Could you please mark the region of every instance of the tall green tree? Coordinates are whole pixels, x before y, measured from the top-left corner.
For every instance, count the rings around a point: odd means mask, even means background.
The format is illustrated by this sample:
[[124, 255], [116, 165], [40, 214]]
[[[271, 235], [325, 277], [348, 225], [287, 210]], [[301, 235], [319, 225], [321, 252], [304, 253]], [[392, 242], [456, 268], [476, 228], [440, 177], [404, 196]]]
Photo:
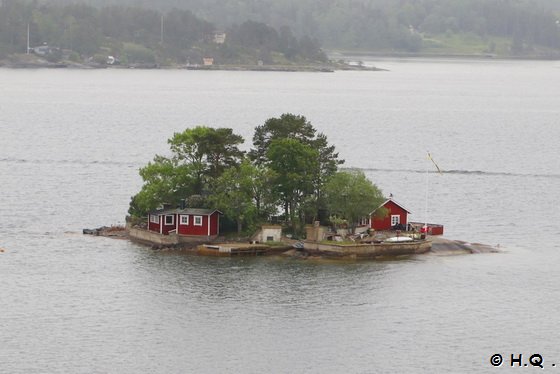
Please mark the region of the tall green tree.
[[313, 173], [312, 188], [308, 193], [310, 195], [306, 197], [306, 214], [311, 220], [315, 220], [319, 216], [319, 212], [325, 209], [325, 202], [322, 191], [325, 183], [337, 170], [339, 165], [345, 162], [339, 159], [334, 146], [329, 144], [326, 136], [322, 133], [318, 133], [311, 123], [303, 116], [286, 113], [277, 118], [270, 118], [261, 126], [257, 126], [253, 138], [253, 149], [250, 150], [249, 155], [257, 165], [266, 165], [271, 161], [268, 155], [269, 148], [275, 140], [284, 139], [291, 139], [296, 140], [309, 147], [317, 151], [317, 157], [316, 164], [317, 170]]
[[261, 217], [262, 213], [274, 205], [274, 199], [270, 186], [272, 174], [265, 169], [252, 165], [250, 161], [246, 159], [237, 167], [233, 167], [226, 170], [214, 183], [212, 193], [209, 197], [210, 202], [227, 216], [233, 219], [237, 222], [238, 233], [241, 233], [243, 226], [250, 226], [257, 222]]
[[132, 198], [129, 213], [136, 216], [142, 216], [163, 202], [175, 204], [192, 195], [207, 195], [209, 188], [222, 174], [226, 169], [237, 166], [243, 156], [243, 152], [237, 146], [243, 142], [242, 137], [233, 133], [233, 129], [225, 128], [216, 129], [202, 126], [198, 126], [176, 134], [168, 140], [172, 153], [170, 157], [158, 156], [146, 166], [139, 170], [144, 183], [140, 192]]
[[331, 176], [344, 161], [338, 159], [338, 154], [335, 150], [335, 146], [329, 145], [326, 135], [317, 131], [305, 116], [286, 113], [277, 118], [270, 118], [261, 126], [256, 126], [253, 138], [253, 149], [250, 150], [249, 155], [258, 165], [268, 161], [267, 154], [269, 147], [274, 140], [281, 139], [295, 139], [306, 145], [318, 150], [319, 154], [318, 160], [321, 173], [325, 173]]
[[144, 182], [141, 189], [136, 195], [132, 197], [129, 209], [129, 214], [138, 217], [144, 216], [148, 212], [154, 209], [163, 203], [168, 203], [176, 205], [186, 197], [192, 195], [194, 192], [196, 182], [193, 176], [191, 166], [186, 164], [182, 165], [178, 165], [176, 161], [170, 158], [156, 155], [153, 161], [138, 171]]
[[305, 207], [304, 202], [308, 201], [314, 190], [314, 181], [317, 180], [319, 152], [310, 146], [303, 143], [296, 139], [285, 138], [273, 140], [270, 144], [266, 156], [269, 161], [268, 165], [275, 174], [273, 189], [279, 196], [284, 206], [285, 217], [289, 219], [294, 231], [301, 230], [305, 222]]
[[347, 220], [352, 232], [355, 232], [356, 225], [359, 219], [367, 216], [384, 202], [384, 198], [381, 190], [367, 178], [362, 171], [354, 170], [339, 171], [329, 180], [325, 187], [325, 191], [328, 203], [327, 205], [331, 214]]
[[311, 145], [315, 137], [316, 131], [310, 122], [304, 116], [296, 115], [289, 113], [284, 113], [280, 117], [267, 119], [264, 124], [255, 128], [253, 139], [253, 149], [250, 150], [249, 155], [257, 164], [262, 164], [268, 162], [267, 153], [271, 142], [277, 139], [296, 139], [304, 144]]
[[244, 154], [238, 147], [244, 141], [242, 137], [233, 133], [233, 130], [229, 128], [212, 128], [203, 126], [200, 126], [175, 134], [168, 142], [173, 153], [173, 159], [179, 164], [190, 164], [195, 180], [195, 193], [200, 194], [205, 193], [204, 188], [214, 179], [218, 178], [227, 168], [238, 165]]

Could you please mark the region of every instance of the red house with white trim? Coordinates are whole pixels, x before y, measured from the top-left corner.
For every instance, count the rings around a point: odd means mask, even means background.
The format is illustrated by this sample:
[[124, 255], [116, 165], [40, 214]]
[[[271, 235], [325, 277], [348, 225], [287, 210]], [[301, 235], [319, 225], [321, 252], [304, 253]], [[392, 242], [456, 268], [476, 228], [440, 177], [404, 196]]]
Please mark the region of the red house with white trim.
[[[408, 223], [408, 216], [411, 212], [395, 201], [391, 197], [388, 199], [375, 210], [370, 214], [370, 226], [372, 229], [381, 231], [385, 230], [389, 230], [396, 225], [401, 224], [406, 226]], [[387, 215], [383, 218], [376, 218], [375, 213], [382, 208], [387, 209]]]
[[160, 209], [149, 213], [148, 220], [148, 230], [154, 232], [164, 235], [175, 234], [186, 236], [191, 236], [210, 237], [219, 235], [219, 218], [223, 213], [218, 210], [186, 208], [184, 209]]

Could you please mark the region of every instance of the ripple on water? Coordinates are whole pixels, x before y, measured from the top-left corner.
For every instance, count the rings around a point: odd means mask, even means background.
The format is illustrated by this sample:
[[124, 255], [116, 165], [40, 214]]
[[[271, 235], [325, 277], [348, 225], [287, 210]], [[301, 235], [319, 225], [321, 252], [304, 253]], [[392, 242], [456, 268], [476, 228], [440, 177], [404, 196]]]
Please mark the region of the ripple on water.
[[[560, 165], [557, 155], [559, 86], [549, 83], [554, 73], [551, 62], [484, 62], [384, 61], [392, 72], [372, 73], [338, 72], [334, 74], [158, 71], [0, 71], [1, 94], [0, 201], [0, 272], [2, 276], [0, 326], [0, 366], [6, 373], [246, 372], [384, 372], [415, 373], [483, 371], [491, 353], [540, 351], [544, 357], [560, 357], [554, 332], [557, 327], [559, 246], [556, 236], [560, 202]], [[232, 127], [249, 142], [255, 126], [284, 112], [302, 113], [334, 143], [348, 167], [360, 167], [386, 194], [391, 193], [412, 211], [413, 219], [444, 223], [448, 238], [501, 245], [504, 253], [469, 256], [420, 256], [398, 261], [332, 263], [266, 258], [213, 258], [159, 253], [128, 242], [80, 235], [81, 229], [122, 222], [131, 197], [142, 185], [136, 169], [169, 150], [166, 141], [172, 133], [197, 124]], [[429, 150], [445, 173], [426, 173], [425, 151]], [[425, 196], [427, 181], [429, 189], [428, 211]]]

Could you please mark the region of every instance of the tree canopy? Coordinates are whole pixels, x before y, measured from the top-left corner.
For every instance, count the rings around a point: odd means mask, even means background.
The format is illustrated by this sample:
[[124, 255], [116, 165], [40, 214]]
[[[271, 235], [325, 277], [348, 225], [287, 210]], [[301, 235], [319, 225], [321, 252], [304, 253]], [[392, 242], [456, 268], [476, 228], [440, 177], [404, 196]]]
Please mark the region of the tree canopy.
[[226, 168], [238, 165], [243, 156], [243, 152], [237, 147], [245, 141], [241, 136], [234, 134], [232, 129], [228, 128], [220, 128], [216, 129], [203, 126], [199, 126], [194, 128], [186, 130], [180, 133], [175, 133], [168, 142], [173, 153], [173, 158], [179, 163], [188, 164], [192, 166], [195, 173], [196, 185], [195, 193], [202, 194], [204, 186], [208, 179], [218, 178]]
[[262, 125], [256, 127], [250, 156], [239, 149], [244, 139], [229, 128], [194, 127], [175, 134], [168, 140], [171, 155], [167, 156], [156, 155], [153, 160], [139, 171], [144, 183], [141, 189], [131, 200], [129, 213], [140, 218], [161, 204], [168, 203], [176, 206], [186, 204], [191, 207], [220, 209], [228, 219], [237, 223], [237, 230], [249, 229], [260, 223], [269, 222], [283, 210], [283, 220], [296, 236], [304, 232], [303, 226], [316, 220], [320, 210], [329, 211], [331, 215], [346, 219], [352, 224], [369, 213], [382, 202], [381, 192], [360, 172], [338, 172], [339, 159], [334, 146], [329, 144], [325, 135], [317, 132], [305, 117], [291, 114], [284, 114], [277, 118], [270, 118]]
[[215, 207], [223, 212], [228, 217], [234, 219], [237, 223], [238, 233], [241, 233], [243, 226], [250, 227], [261, 219], [265, 220], [275, 211], [274, 206], [276, 202], [274, 195], [270, 187], [273, 181], [273, 174], [267, 169], [253, 165], [247, 158], [237, 167], [232, 167], [226, 170], [213, 184], [213, 190], [209, 197], [209, 201]]
[[[301, 215], [304, 214], [313, 220], [320, 216], [320, 211], [324, 210], [325, 203], [322, 197], [322, 191], [326, 180], [336, 172], [338, 168], [344, 161], [340, 160], [334, 146], [329, 144], [326, 135], [317, 132], [313, 126], [304, 116], [285, 113], [279, 117], [266, 120], [264, 124], [256, 127], [253, 139], [253, 147], [249, 152], [249, 156], [256, 164], [269, 165], [273, 162], [273, 157], [278, 157], [276, 152], [270, 153], [273, 144], [279, 140], [291, 140], [291, 142], [277, 144], [276, 148], [282, 145], [292, 145], [301, 151], [305, 149], [316, 151], [316, 160], [312, 166], [315, 170], [308, 170], [306, 174], [306, 192], [305, 199], [298, 198], [289, 200], [285, 194], [284, 207], [285, 215], [293, 218], [299, 216], [301, 222], [308, 220]], [[280, 160], [274, 160], [276, 164]], [[295, 143], [300, 143], [303, 147]]]
[[274, 180], [273, 190], [278, 193], [280, 198], [283, 203], [286, 217], [288, 217], [294, 231], [298, 230], [296, 224], [304, 224], [305, 219], [303, 207], [303, 203], [306, 197], [312, 196], [314, 191], [314, 183], [318, 169], [318, 151], [309, 146], [295, 139], [286, 138], [282, 139], [277, 139], [271, 142], [267, 152], [267, 157], [269, 160], [269, 167], [277, 174]]
[[[216, 64], [257, 64], [259, 59], [271, 63], [325, 62], [326, 58], [317, 41], [310, 38], [296, 37], [288, 26], [282, 27], [280, 32], [270, 25], [257, 21], [244, 21], [222, 28], [194, 14], [189, 9], [172, 7], [162, 11], [149, 6], [142, 8], [135, 3], [115, 2], [98, 3], [99, 8], [84, 4], [52, 1], [31, 2], [23, 0], [2, 0], [0, 4], [0, 58], [16, 53], [26, 53], [28, 24], [30, 33], [30, 44], [32, 48], [46, 44], [54, 50], [66, 52], [62, 53], [50, 53], [47, 57], [60, 59], [64, 56], [81, 61], [92, 59], [98, 62], [105, 62], [108, 55], [115, 56], [122, 64], [202, 64], [205, 57], [212, 57]], [[228, 36], [219, 43], [214, 40], [215, 33], [225, 32]]]
[[[541, 46], [558, 50], [560, 46], [560, 35], [557, 23], [560, 6], [558, 1], [550, 0], [399, 0], [234, 0], [160, 0], [156, 2], [144, 0], [88, 0], [88, 3], [102, 7], [111, 4], [138, 5], [167, 12], [173, 8], [188, 10], [213, 24], [219, 29], [226, 30], [250, 20], [257, 23], [262, 22], [275, 29], [289, 28], [298, 41], [300, 50], [306, 50], [303, 46], [307, 40], [317, 40], [327, 47], [340, 49], [353, 50], [422, 52], [428, 50], [440, 50], [444, 47], [452, 47], [456, 36], [474, 39], [491, 53], [492, 43], [505, 43], [510, 48], [515, 40], [525, 50]], [[262, 29], [262, 38], [278, 43], [277, 37]], [[63, 4], [75, 2], [75, 0], [46, 0], [50, 3]], [[515, 54], [513, 49], [502, 51], [505, 55]], [[285, 42], [290, 40], [289, 34], [285, 34]], [[477, 51], [482, 54], [483, 49]]]
[[253, 144], [254, 148], [250, 150], [249, 155], [257, 164], [261, 164], [266, 163], [269, 159], [267, 153], [273, 141], [280, 139], [294, 139], [318, 151], [317, 164], [318, 169], [315, 175], [316, 179], [314, 181], [315, 192], [319, 194], [324, 180], [334, 173], [337, 169], [339, 165], [343, 164], [345, 160], [340, 160], [334, 146], [329, 144], [326, 136], [322, 133], [318, 133], [311, 123], [303, 116], [286, 113], [277, 118], [270, 118], [261, 126], [256, 126], [253, 138]]
[[141, 168], [139, 172], [144, 182], [142, 189], [135, 195], [131, 199], [129, 210], [129, 214], [139, 217], [144, 215], [149, 211], [154, 209], [159, 205], [165, 202], [173, 204], [177, 204], [186, 196], [192, 194], [193, 188], [193, 180], [187, 166], [180, 166], [171, 159], [156, 155], [153, 161], [149, 163], [145, 167]]
[[144, 185], [139, 193], [132, 197], [129, 213], [140, 217], [163, 203], [175, 204], [192, 195], [206, 195], [210, 184], [228, 168], [237, 166], [244, 155], [237, 146], [244, 142], [242, 137], [233, 133], [233, 129], [223, 128], [216, 129], [203, 126], [198, 126], [173, 135], [168, 141], [171, 151], [171, 157], [156, 155], [153, 161], [146, 166], [140, 169], [140, 175], [144, 181]]
[[354, 170], [339, 171], [329, 180], [325, 187], [327, 205], [330, 213], [340, 218], [346, 219], [353, 233], [358, 220], [364, 217], [368, 217], [372, 212], [384, 202], [384, 198], [380, 189], [370, 181], [366, 177], [362, 171]]
[[303, 143], [311, 146], [317, 132], [311, 124], [304, 116], [296, 115], [289, 113], [284, 113], [280, 117], [267, 119], [264, 124], [255, 128], [255, 132], [253, 138], [253, 144], [254, 148], [249, 152], [250, 157], [259, 164], [267, 162], [267, 152], [272, 141], [285, 138], [296, 139]]

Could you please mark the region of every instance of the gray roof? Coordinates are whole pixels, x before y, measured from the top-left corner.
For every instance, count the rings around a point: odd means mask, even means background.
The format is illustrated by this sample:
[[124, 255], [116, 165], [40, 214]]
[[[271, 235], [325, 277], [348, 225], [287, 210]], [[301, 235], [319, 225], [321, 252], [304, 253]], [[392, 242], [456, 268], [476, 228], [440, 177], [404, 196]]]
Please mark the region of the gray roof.
[[223, 214], [222, 212], [216, 209], [209, 209], [187, 208], [183, 209], [177, 208], [172, 209], [161, 209], [149, 212], [149, 214], [154, 215], [165, 215], [174, 214], [197, 215], [210, 215], [214, 213], [214, 212], [218, 212], [219, 214]]

